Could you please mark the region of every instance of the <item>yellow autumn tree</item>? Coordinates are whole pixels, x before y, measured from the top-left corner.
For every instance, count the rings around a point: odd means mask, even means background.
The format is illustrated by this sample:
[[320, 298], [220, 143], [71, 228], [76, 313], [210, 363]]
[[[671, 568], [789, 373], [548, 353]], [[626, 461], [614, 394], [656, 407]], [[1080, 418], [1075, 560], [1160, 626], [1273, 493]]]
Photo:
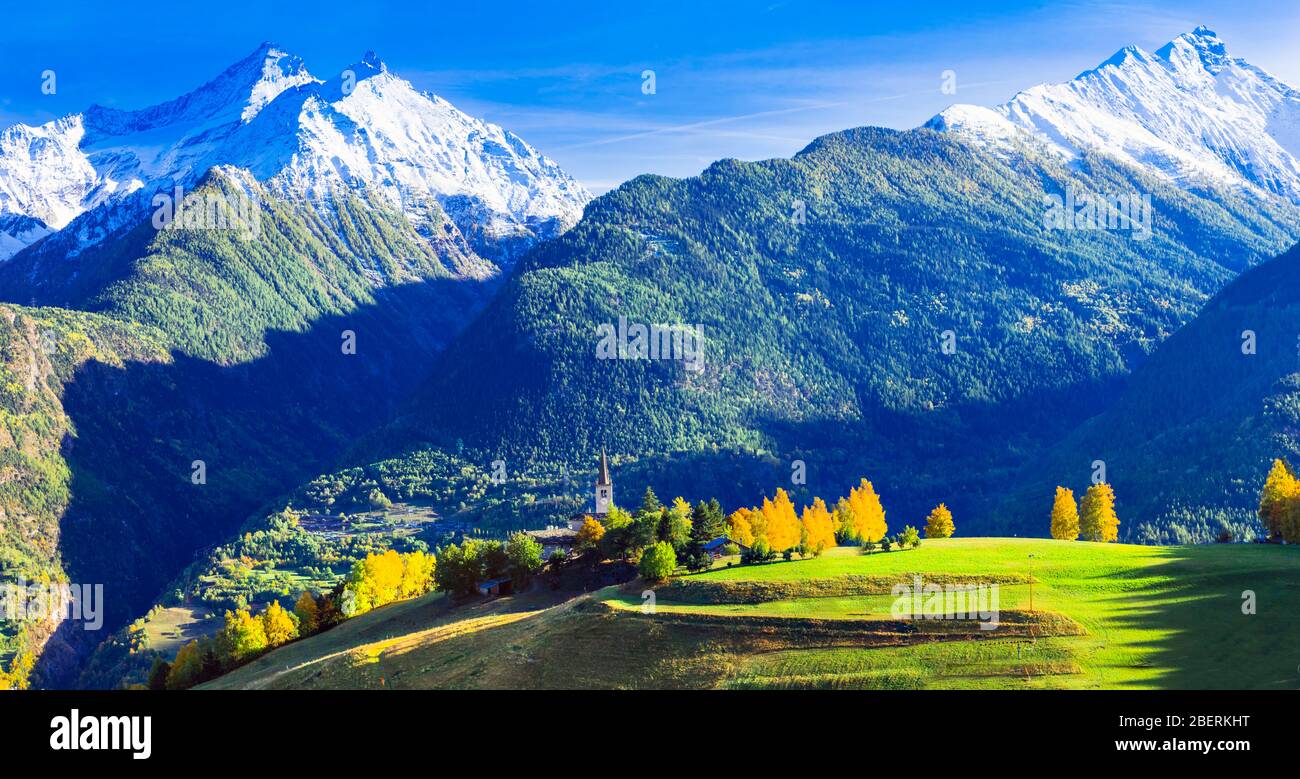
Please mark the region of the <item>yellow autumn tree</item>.
[[1051, 537], [1060, 540], [1076, 540], [1080, 533], [1078, 508], [1072, 491], [1058, 485], [1051, 514], [1050, 529]]
[[689, 537], [693, 524], [692, 518], [693, 514], [693, 507], [684, 497], [678, 496], [673, 502], [670, 511], [676, 521], [676, 517], [681, 517], [681, 523], [684, 527], [685, 534]]
[[591, 517], [587, 517], [579, 528], [574, 542], [575, 548], [581, 551], [587, 551], [596, 549], [605, 534], [605, 529], [600, 522]]
[[311, 591], [304, 591], [300, 596], [295, 605], [294, 611], [299, 620], [299, 630], [301, 635], [309, 635], [316, 632], [319, 626], [319, 607], [316, 599]]
[[841, 497], [836, 504], [832, 515], [836, 534], [838, 539], [845, 542], [857, 542], [861, 540], [857, 533], [855, 518], [847, 497]]
[[1300, 542], [1300, 480], [1290, 476], [1282, 482], [1276, 510], [1277, 517], [1277, 531], [1275, 536], [1270, 532], [1270, 537], [1279, 538], [1287, 543], [1291, 544]]
[[751, 547], [755, 541], [752, 525], [750, 518], [752, 514], [751, 510], [746, 508], [739, 508], [725, 519], [727, 527], [727, 537], [733, 541], [746, 547]]
[[167, 689], [176, 690], [187, 689], [197, 681], [201, 672], [203, 660], [203, 650], [197, 640], [193, 640], [180, 648], [171, 664], [165, 684]]
[[9, 671], [5, 672], [0, 667], [0, 691], [7, 690], [24, 690], [29, 688], [30, 683], [29, 676], [36, 663], [36, 657], [31, 651], [24, 649], [13, 658]]
[[293, 615], [287, 611], [277, 602], [273, 601], [263, 613], [261, 617], [268, 647], [277, 647], [297, 638], [299, 634], [298, 625]]
[[955, 531], [952, 514], [945, 504], [941, 503], [931, 511], [927, 518], [927, 523], [925, 529], [926, 538], [947, 538], [952, 536]]
[[887, 534], [885, 511], [879, 497], [876, 493], [872, 484], [864, 478], [857, 488], [852, 489], [848, 498], [848, 504], [851, 513], [855, 538], [861, 541], [877, 542]]
[[773, 499], [764, 501], [763, 512], [766, 522], [766, 538], [771, 549], [780, 552], [796, 547], [800, 542], [802, 529], [793, 504], [784, 489], [779, 488]]
[[435, 557], [422, 551], [419, 550], [402, 555], [403, 571], [399, 589], [401, 599], [412, 598], [428, 593], [432, 589], [436, 562]]
[[1115, 497], [1112, 487], [1106, 483], [1092, 485], [1085, 494], [1079, 505], [1081, 535], [1085, 540], [1101, 542], [1117, 542], [1120, 521], [1114, 509]]
[[821, 498], [815, 498], [813, 505], [805, 508], [801, 518], [802, 531], [801, 538], [801, 544], [806, 553], [817, 557], [824, 551], [836, 545], [834, 523], [830, 514]]
[[1274, 459], [1261, 493], [1258, 514], [1271, 539], [1283, 538], [1283, 524], [1287, 511], [1288, 502], [1291, 496], [1298, 491], [1297, 480], [1287, 462], [1281, 459]]
[[267, 638], [263, 621], [253, 616], [247, 608], [241, 608], [234, 612], [226, 611], [224, 627], [219, 635], [219, 641], [234, 662], [242, 662], [264, 651], [267, 647]]
[[350, 594], [353, 608], [351, 614], [357, 615], [394, 601], [400, 598], [405, 565], [401, 555], [394, 550], [390, 549], [381, 554], [372, 553], [355, 563], [346, 580], [345, 592]]

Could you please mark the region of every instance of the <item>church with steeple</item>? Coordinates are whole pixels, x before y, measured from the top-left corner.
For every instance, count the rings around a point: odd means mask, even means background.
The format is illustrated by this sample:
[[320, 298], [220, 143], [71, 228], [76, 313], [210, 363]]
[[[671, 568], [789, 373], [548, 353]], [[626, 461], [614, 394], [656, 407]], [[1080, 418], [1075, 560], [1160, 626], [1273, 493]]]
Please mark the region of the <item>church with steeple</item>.
[[600, 458], [599, 469], [594, 487], [594, 512], [574, 515], [569, 522], [570, 530], [577, 531], [588, 517], [592, 518], [603, 523], [613, 505], [613, 487], [606, 453], [602, 450]]
[[594, 486], [592, 511], [580, 513], [572, 516], [566, 526], [551, 526], [543, 530], [530, 530], [525, 532], [542, 544], [544, 559], [556, 551], [569, 555], [577, 538], [578, 532], [587, 519], [593, 519], [603, 524], [607, 521], [610, 510], [614, 507], [613, 486], [607, 456], [602, 449], [599, 464], [599, 468]]

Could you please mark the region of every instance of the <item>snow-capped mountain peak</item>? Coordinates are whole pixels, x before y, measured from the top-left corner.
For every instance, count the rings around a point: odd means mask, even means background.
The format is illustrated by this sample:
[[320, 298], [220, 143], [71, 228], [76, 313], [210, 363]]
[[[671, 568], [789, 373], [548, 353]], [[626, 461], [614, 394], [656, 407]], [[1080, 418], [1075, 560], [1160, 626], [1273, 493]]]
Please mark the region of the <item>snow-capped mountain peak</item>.
[[1184, 33], [1156, 51], [1154, 55], [1178, 67], [1189, 68], [1200, 67], [1213, 76], [1231, 63], [1226, 47], [1215, 32], [1204, 26], [1199, 26], [1190, 33]]
[[[0, 215], [27, 216], [55, 229], [100, 206], [145, 202], [138, 195], [192, 184], [218, 164], [246, 169], [277, 193], [323, 200], [340, 187], [371, 187], [386, 193], [408, 212], [427, 212], [427, 201], [435, 200], [483, 254], [501, 259], [576, 222], [591, 195], [556, 165], [510, 132], [468, 116], [437, 96], [422, 93], [393, 73], [373, 51], [328, 81], [313, 77], [301, 59], [268, 42], [196, 90], [168, 102], [133, 112], [93, 105], [88, 111], [34, 128], [18, 124], [0, 134]], [[25, 239], [13, 235], [0, 246], [0, 261], [12, 255]], [[39, 231], [23, 230], [21, 236], [43, 236]]]
[[1023, 91], [1003, 105], [985, 110], [961, 105], [950, 107], [926, 124], [933, 129], [958, 133], [982, 143], [1002, 145], [1032, 139], [1071, 159], [1086, 149], [1111, 155], [1186, 186], [1205, 181], [1255, 187], [1300, 204], [1300, 92], [1244, 60], [1231, 56], [1222, 40], [1209, 28], [1202, 26], [1177, 37], [1151, 54], [1135, 46], [1125, 47], [1096, 67], [1063, 84], [1043, 84]]

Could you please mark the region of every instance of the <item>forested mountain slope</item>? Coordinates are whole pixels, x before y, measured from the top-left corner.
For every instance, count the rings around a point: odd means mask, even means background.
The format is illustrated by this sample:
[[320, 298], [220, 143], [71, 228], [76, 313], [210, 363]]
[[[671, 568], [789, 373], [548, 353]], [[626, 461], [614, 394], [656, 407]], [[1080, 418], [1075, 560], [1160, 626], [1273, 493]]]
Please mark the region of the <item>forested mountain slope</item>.
[[[793, 159], [751, 163], [723, 160], [691, 180], [640, 177], [592, 203], [577, 228], [532, 252], [493, 303], [442, 358], [429, 386], [377, 448], [466, 445], [507, 458], [585, 462], [601, 446], [625, 456], [736, 447], [803, 456], [811, 478], [841, 480], [865, 473], [880, 481], [908, 518], [943, 498], [976, 527], [985, 520], [991, 481], [1104, 407], [1126, 375], [1234, 274], [1290, 244], [1297, 233], [1296, 211], [1285, 202], [1225, 191], [1184, 192], [1096, 155], [1066, 164], [1051, 154], [1000, 155], [932, 131], [858, 129], [820, 138]], [[627, 322], [699, 325], [704, 336], [703, 369], [695, 372], [679, 360], [598, 359], [599, 325]], [[1044, 217], [1049, 195], [1149, 195], [1154, 229], [1145, 241], [1132, 231], [1051, 229]]]
[[[74, 474], [61, 451], [66, 441], [77, 434], [76, 424], [63, 403], [69, 386], [90, 361], [120, 367], [127, 363], [166, 365], [169, 359], [162, 334], [146, 326], [124, 323], [97, 315], [53, 309], [34, 309], [0, 304], [0, 583], [67, 581], [67, 571], [62, 562], [62, 520], [72, 500]], [[7, 676], [15, 665], [31, 664], [54, 627], [47, 619], [4, 621], [0, 634], [0, 683], [13, 683]], [[55, 653], [54, 663], [66, 661], [65, 653]]]
[[1078, 488], [1087, 485], [1095, 460], [1104, 463], [1107, 478], [1115, 485], [1122, 514], [1131, 520], [1125, 536], [1138, 541], [1183, 542], [1216, 540], [1226, 527], [1238, 537], [1252, 524], [1260, 490], [1272, 458], [1285, 457], [1295, 464], [1300, 453], [1300, 261], [1300, 246], [1244, 273], [1204, 306], [1199, 315], [1168, 339], [1133, 375], [1126, 390], [1109, 409], [1083, 426], [1041, 461], [1032, 461], [1012, 483], [1003, 516], [1011, 517], [1040, 510], [1045, 528], [1050, 502], [1042, 499], [1042, 490], [1058, 483]]

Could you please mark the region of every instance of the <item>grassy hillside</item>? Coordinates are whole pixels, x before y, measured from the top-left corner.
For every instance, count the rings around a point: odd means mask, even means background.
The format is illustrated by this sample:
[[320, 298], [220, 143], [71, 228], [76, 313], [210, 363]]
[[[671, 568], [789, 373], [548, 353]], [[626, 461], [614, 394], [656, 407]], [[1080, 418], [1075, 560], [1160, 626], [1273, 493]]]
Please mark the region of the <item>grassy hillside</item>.
[[[843, 547], [819, 559], [716, 569], [656, 588], [656, 613], [641, 613], [643, 587], [609, 588], [555, 604], [556, 595], [543, 590], [454, 608], [434, 597], [383, 608], [319, 636], [286, 646], [208, 685], [214, 688], [622, 688], [665, 687], [786, 688], [1291, 688], [1298, 682], [1291, 646], [1300, 638], [1300, 617], [1291, 606], [1290, 590], [1300, 571], [1300, 558], [1292, 548], [1258, 545], [1152, 547], [1022, 539], [975, 538], [925, 541], [919, 549], [862, 555]], [[999, 583], [1001, 626], [985, 633], [970, 621], [910, 621], [891, 618], [889, 587], [919, 574], [929, 582]], [[1243, 615], [1241, 597], [1249, 589], [1257, 597], [1258, 614]], [[1033, 581], [1033, 611], [1029, 609], [1029, 581]]]

